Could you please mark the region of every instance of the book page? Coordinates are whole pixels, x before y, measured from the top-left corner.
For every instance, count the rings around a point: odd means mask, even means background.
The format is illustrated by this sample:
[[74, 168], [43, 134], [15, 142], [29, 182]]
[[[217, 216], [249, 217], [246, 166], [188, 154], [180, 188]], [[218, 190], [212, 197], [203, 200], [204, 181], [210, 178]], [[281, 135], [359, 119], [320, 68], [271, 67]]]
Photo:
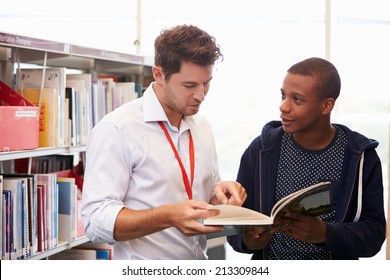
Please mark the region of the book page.
[[244, 207], [232, 205], [212, 205], [207, 209], [211, 210], [216, 209], [220, 211], [219, 215], [208, 218], [203, 221], [203, 224], [208, 225], [269, 225], [273, 223], [273, 219], [268, 216], [253, 210]]

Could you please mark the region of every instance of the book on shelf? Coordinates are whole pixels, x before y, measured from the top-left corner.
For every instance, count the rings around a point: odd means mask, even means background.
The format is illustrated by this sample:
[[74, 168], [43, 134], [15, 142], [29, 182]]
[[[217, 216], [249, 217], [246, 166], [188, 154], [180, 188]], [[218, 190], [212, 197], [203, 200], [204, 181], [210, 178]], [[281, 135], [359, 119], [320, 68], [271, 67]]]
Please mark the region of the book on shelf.
[[137, 95], [135, 89], [135, 83], [133, 82], [117, 82], [114, 87], [113, 90], [113, 110], [128, 102], [137, 98]]
[[18, 90], [19, 94], [36, 106], [40, 105], [39, 118], [39, 147], [57, 147], [59, 142], [57, 137], [56, 130], [57, 124], [56, 119], [58, 115], [58, 103], [59, 97], [56, 89], [52, 88], [42, 88], [42, 94], [40, 88], [25, 88]]
[[3, 174], [3, 177], [18, 181], [22, 183], [23, 189], [22, 195], [20, 198], [22, 203], [23, 211], [22, 219], [23, 218], [22, 224], [23, 232], [22, 236], [23, 244], [22, 259], [36, 254], [37, 252], [37, 188], [35, 174], [24, 174], [14, 173], [12, 174]]
[[[80, 213], [81, 199], [81, 184], [79, 188], [77, 184], [83, 183], [72, 170], [68, 169], [46, 174], [10, 173], [0, 173], [0, 187], [2, 190], [1, 212], [2, 210], [2, 252], [1, 259], [7, 260], [26, 259], [48, 250], [55, 249], [58, 245], [83, 238], [85, 235]], [[102, 248], [99, 252], [95, 249], [97, 258], [105, 258], [110, 256], [106, 249]], [[5, 189], [3, 189], [3, 182], [5, 181]], [[62, 155], [67, 160], [69, 158]]]
[[39, 145], [39, 108], [20, 95], [6, 84], [0, 81], [0, 129], [1, 133], [0, 142], [0, 151], [9, 151], [29, 149], [36, 149]]
[[5, 260], [9, 260], [14, 258], [14, 254], [13, 233], [13, 204], [12, 191], [3, 189], [2, 193], [3, 197], [3, 212], [2, 216], [3, 220], [3, 242], [2, 259]]
[[77, 187], [77, 198], [80, 199], [81, 199], [81, 195], [83, 183], [83, 176], [75, 172], [76, 166], [73, 170], [73, 168], [65, 169], [57, 171], [51, 172], [55, 174], [56, 174], [57, 178], [73, 178], [75, 179], [75, 183]]
[[68, 242], [72, 241], [76, 239], [76, 211], [77, 191], [77, 187], [75, 184], [75, 178], [61, 178], [57, 177], [57, 182], [59, 190], [59, 197], [58, 195], [59, 203], [59, 223], [58, 227], [59, 233], [59, 241], [64, 241]]
[[45, 190], [44, 186], [41, 185], [37, 185], [37, 237], [38, 243], [37, 248], [37, 252], [44, 252], [47, 248], [46, 243], [47, 245], [46, 238], [47, 240], [46, 233], [46, 197]]
[[94, 250], [90, 250], [80, 249], [71, 248], [71, 249], [66, 250], [50, 256], [47, 258], [50, 260], [96, 260], [96, 253]]
[[106, 102], [105, 91], [105, 87], [102, 81], [100, 80], [93, 80], [92, 83], [92, 94], [93, 102], [92, 106], [93, 110], [93, 126], [95, 126], [106, 114]]
[[113, 91], [116, 83], [114, 79], [110, 77], [102, 77], [104, 78], [99, 78], [99, 79], [102, 83], [105, 89], [105, 100], [106, 108], [105, 112], [108, 113], [112, 111], [113, 109]]
[[8, 233], [7, 240], [8, 246], [6, 251], [9, 255], [9, 259], [23, 259], [27, 257], [29, 252], [28, 235], [28, 225], [26, 222], [25, 215], [27, 215], [26, 209], [28, 209], [27, 200], [27, 186], [25, 185], [25, 181], [19, 178], [10, 178], [5, 176], [3, 180], [3, 192], [8, 191], [10, 192], [8, 196], [9, 201], [5, 202], [9, 204], [9, 213], [6, 213], [6, 217], [8, 217], [8, 221], [5, 222], [8, 224], [7, 233]]
[[96, 253], [96, 259], [99, 260], [111, 260], [112, 258], [111, 254], [111, 250], [103, 249], [95, 249]]
[[83, 110], [82, 115], [85, 118], [83, 119], [84, 131], [83, 136], [85, 139], [81, 144], [85, 144], [87, 139], [88, 135], [92, 128], [92, 116], [93, 118], [92, 105], [93, 101], [92, 96], [92, 74], [66, 74], [67, 83], [67, 87], [74, 87], [77, 93], [84, 94], [80, 96]]
[[30, 159], [28, 158], [16, 159], [14, 162], [14, 169], [16, 173], [29, 173], [33, 174], [42, 173], [51, 173], [60, 171], [64, 170], [73, 169], [73, 165], [74, 157], [72, 154], [56, 154], [54, 155], [50, 155], [35, 157]]
[[70, 105], [70, 101], [69, 98], [65, 97], [65, 101], [64, 120], [65, 131], [64, 136], [64, 144], [67, 148], [68, 147], [72, 145], [72, 141], [71, 137], [72, 133], [72, 123], [70, 117], [69, 109]]
[[102, 249], [94, 248], [96, 249], [90, 248], [76, 248], [79, 250], [87, 250], [95, 253], [96, 260], [111, 260], [112, 258], [112, 253], [110, 249]]
[[56, 174], [51, 173], [49, 174], [37, 174], [37, 185], [43, 188], [44, 198], [43, 203], [45, 207], [44, 211], [44, 215], [45, 225], [44, 230], [45, 250], [55, 248], [58, 244], [58, 186], [56, 182]]
[[112, 246], [106, 243], [94, 242], [89, 242], [85, 243], [74, 248], [77, 249], [90, 250], [94, 250], [96, 253], [96, 259], [99, 260], [112, 260], [113, 253], [113, 249]]
[[[82, 145], [86, 144], [86, 140], [88, 133], [88, 128], [89, 118], [87, 109], [88, 97], [87, 87], [85, 83], [85, 80], [81, 79], [80, 80], [76, 79], [69, 79], [68, 74], [67, 77], [66, 88], [73, 88], [74, 92], [74, 101], [72, 98], [72, 104], [75, 100], [75, 119], [73, 122], [76, 126], [76, 132], [75, 130], [76, 135], [75, 139], [76, 141], [76, 145]], [[73, 114], [72, 117], [73, 120]]]
[[[29, 206], [28, 215], [29, 231], [30, 251], [30, 256], [36, 255], [37, 251], [38, 242], [37, 229], [37, 182], [34, 174], [23, 174], [22, 176], [26, 177], [28, 182], [27, 186], [28, 192], [28, 208]], [[14, 175], [18, 176], [18, 174]]]
[[79, 122], [78, 117], [79, 113], [78, 106], [78, 102], [76, 96], [76, 92], [74, 87], [66, 87], [65, 92], [66, 98], [69, 100], [68, 105], [69, 116], [70, 126], [70, 141], [72, 146], [80, 145], [79, 144]]
[[[64, 122], [66, 108], [65, 107], [65, 95], [66, 79], [65, 70], [66, 68], [62, 67], [52, 68], [25, 68], [17, 70], [17, 87], [18, 91], [23, 92], [25, 88], [36, 88], [40, 90], [42, 88], [50, 88], [55, 89], [59, 97], [57, 101], [58, 103], [58, 107], [56, 120], [56, 130], [58, 142], [58, 146], [65, 146], [65, 120]], [[44, 79], [41, 78], [44, 74]]]
[[220, 211], [220, 214], [203, 220], [204, 225], [226, 226], [226, 229], [236, 233], [240, 231], [248, 229], [254, 226], [270, 226], [274, 223], [274, 219], [287, 211], [300, 213], [304, 215], [317, 216], [331, 212], [332, 208], [331, 203], [331, 182], [322, 182], [299, 190], [279, 200], [273, 207], [269, 216], [247, 208], [233, 205], [212, 205], [208, 208], [211, 210], [216, 209]]

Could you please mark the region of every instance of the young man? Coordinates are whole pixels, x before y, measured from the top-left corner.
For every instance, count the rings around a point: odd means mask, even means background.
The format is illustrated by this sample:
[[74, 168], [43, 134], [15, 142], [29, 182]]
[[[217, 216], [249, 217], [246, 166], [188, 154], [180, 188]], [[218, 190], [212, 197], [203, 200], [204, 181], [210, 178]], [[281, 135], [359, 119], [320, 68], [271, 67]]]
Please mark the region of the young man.
[[218, 168], [214, 139], [208, 122], [200, 116], [196, 115], [208, 91], [212, 78], [214, 63], [223, 57], [213, 36], [194, 26], [181, 25], [164, 31], [155, 39], [155, 65], [152, 69], [155, 80], [144, 93], [143, 97], [124, 105], [106, 116], [94, 129], [89, 138], [83, 195], [82, 215], [87, 237], [92, 241], [98, 241], [113, 244], [115, 259], [207, 259], [206, 250], [206, 234], [221, 231], [221, 227], [206, 227], [199, 220], [217, 214], [207, 210], [208, 205], [223, 203], [241, 205], [246, 198], [245, 189], [239, 184], [232, 181], [222, 182]]
[[260, 228], [241, 235], [229, 237], [228, 241], [236, 251], [254, 254], [251, 259], [355, 259], [373, 256], [380, 250], [385, 238], [385, 223], [381, 163], [375, 150], [377, 142], [349, 129], [345, 126], [331, 123], [331, 113], [340, 92], [341, 83], [337, 69], [328, 61], [318, 58], [310, 58], [293, 65], [287, 72], [281, 90], [280, 121], [272, 121], [265, 125], [260, 136], [253, 140], [242, 156], [237, 179], [246, 189], [248, 197], [243, 206], [269, 215], [273, 205], [283, 197], [299, 189], [324, 181], [332, 181], [332, 197], [333, 211], [329, 214], [313, 217], [290, 213], [277, 220], [271, 229]]

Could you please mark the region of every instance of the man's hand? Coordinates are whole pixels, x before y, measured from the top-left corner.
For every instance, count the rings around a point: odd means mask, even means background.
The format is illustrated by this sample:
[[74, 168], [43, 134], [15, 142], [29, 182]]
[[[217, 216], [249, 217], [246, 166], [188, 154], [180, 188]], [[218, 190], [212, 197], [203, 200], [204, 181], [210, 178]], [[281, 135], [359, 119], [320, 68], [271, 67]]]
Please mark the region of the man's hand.
[[326, 227], [325, 223], [321, 220], [319, 218], [300, 214], [292, 212], [286, 212], [282, 217], [275, 219], [275, 226], [279, 226], [279, 231], [282, 232], [288, 236], [296, 239], [310, 243], [326, 243]]
[[243, 242], [245, 246], [248, 250], [257, 250], [262, 249], [266, 246], [267, 246], [272, 237], [273, 233], [277, 231], [276, 227], [267, 228], [259, 226], [244, 233], [243, 236]]
[[219, 226], [205, 226], [200, 221], [209, 217], [220, 214], [218, 210], [207, 210], [209, 204], [203, 201], [189, 200], [179, 203], [166, 205], [159, 207], [142, 210], [134, 210], [127, 208], [123, 208], [119, 213], [115, 224], [114, 233], [115, 240], [120, 241], [131, 240], [172, 227], [176, 228], [182, 233], [187, 236], [213, 233], [223, 231], [223, 227]]
[[202, 201], [190, 200], [184, 202], [172, 205], [163, 206], [170, 212], [166, 217], [169, 217], [169, 223], [176, 228], [182, 233], [186, 236], [190, 236], [194, 235], [214, 233], [219, 232], [223, 230], [223, 226], [205, 226], [199, 221], [219, 214], [219, 210], [207, 210], [209, 204]]
[[214, 205], [221, 204], [229, 204], [241, 206], [244, 202], [246, 200], [247, 196], [246, 192], [244, 188], [240, 183], [233, 181], [225, 181], [218, 183], [214, 188], [214, 194], [210, 201], [210, 204]]

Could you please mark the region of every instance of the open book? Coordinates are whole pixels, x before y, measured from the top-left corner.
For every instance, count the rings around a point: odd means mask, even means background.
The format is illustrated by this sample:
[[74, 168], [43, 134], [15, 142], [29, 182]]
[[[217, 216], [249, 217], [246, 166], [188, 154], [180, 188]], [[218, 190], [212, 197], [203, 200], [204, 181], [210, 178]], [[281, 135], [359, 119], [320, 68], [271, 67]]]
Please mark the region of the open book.
[[250, 226], [251, 225], [268, 226], [272, 225], [275, 217], [282, 214], [287, 211], [300, 213], [306, 215], [317, 216], [331, 212], [331, 182], [322, 182], [297, 191], [283, 198], [276, 203], [272, 209], [270, 216], [243, 207], [231, 205], [210, 205], [209, 210], [216, 209], [220, 210], [220, 214], [203, 220], [203, 225], [221, 225], [225, 226], [246, 225]]

